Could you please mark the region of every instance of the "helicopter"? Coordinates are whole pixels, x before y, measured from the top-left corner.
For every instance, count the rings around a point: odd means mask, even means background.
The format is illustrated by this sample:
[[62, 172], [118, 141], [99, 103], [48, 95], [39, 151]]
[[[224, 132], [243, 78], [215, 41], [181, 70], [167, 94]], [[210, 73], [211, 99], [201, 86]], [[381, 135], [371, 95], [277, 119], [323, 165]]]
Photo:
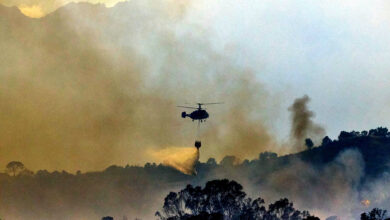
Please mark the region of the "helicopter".
[[209, 115], [208, 112], [204, 109], [201, 107], [204, 105], [222, 104], [224, 104], [221, 102], [218, 102], [214, 103], [195, 103], [199, 106], [198, 107], [182, 106], [176, 106], [182, 108], [194, 109], [196, 110], [189, 114], [185, 113], [187, 112], [182, 112], [180, 117], [184, 118], [188, 117], [192, 119], [192, 121], [199, 120], [199, 122], [205, 122], [208, 117], [209, 119]]
[[[182, 112], [181, 115], [182, 118], [184, 118], [188, 117], [192, 119], [192, 121], [198, 120], [198, 139], [199, 137], [200, 123], [203, 122], [207, 121], [206, 120], [209, 116], [208, 112], [204, 109], [201, 107], [204, 105], [223, 104], [222, 102], [217, 102], [215, 103], [195, 103], [199, 106], [198, 107], [184, 106], [176, 106], [182, 108], [194, 109], [196, 110], [189, 114], [185, 113], [187, 112]], [[195, 140], [195, 146], [199, 151], [199, 149], [201, 146], [201, 141], [199, 140]]]

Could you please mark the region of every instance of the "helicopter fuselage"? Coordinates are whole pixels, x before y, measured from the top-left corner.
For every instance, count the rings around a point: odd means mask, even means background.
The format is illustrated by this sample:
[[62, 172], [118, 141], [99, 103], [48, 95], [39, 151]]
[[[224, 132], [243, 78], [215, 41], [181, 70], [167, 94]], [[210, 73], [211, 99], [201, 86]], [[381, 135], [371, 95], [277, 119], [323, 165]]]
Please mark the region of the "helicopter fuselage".
[[183, 118], [188, 117], [192, 119], [193, 120], [204, 120], [208, 118], [209, 116], [209, 115], [207, 111], [202, 109], [197, 109], [199, 110], [196, 110], [189, 114], [187, 114], [184, 112], [183, 111], [182, 116]]

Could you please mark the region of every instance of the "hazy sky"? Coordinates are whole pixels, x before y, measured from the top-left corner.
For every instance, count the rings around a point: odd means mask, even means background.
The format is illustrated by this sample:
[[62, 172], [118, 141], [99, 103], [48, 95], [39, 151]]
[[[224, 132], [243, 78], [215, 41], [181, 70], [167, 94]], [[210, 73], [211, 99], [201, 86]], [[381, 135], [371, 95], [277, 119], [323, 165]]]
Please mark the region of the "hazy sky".
[[[212, 39], [216, 48], [233, 47], [242, 53], [235, 54], [237, 62], [262, 70], [258, 76], [273, 93], [280, 93], [284, 103], [281, 109], [286, 109], [293, 98], [307, 94], [311, 97], [312, 101], [310, 105], [316, 114], [316, 121], [323, 125], [331, 136], [335, 137], [340, 130], [367, 129], [380, 125], [389, 126], [390, 118], [388, 113], [390, 96], [390, 61], [390, 10], [389, 3], [385, 1], [255, 1], [238, 1], [223, 0], [219, 1], [198, 1], [193, 13], [200, 18], [193, 20], [211, 28], [213, 35]], [[286, 133], [285, 121], [289, 118], [283, 113], [277, 123], [276, 129]]]
[[[237, 83], [230, 87], [212, 80], [210, 84], [215, 82], [219, 99], [227, 95], [227, 99], [214, 101], [232, 101], [224, 106], [224, 110], [219, 109], [210, 111], [223, 112], [220, 118], [216, 117], [207, 124], [213, 129], [218, 126], [214, 123], [234, 117], [239, 113], [253, 127], [241, 128], [240, 138], [249, 139], [254, 137], [244, 135], [257, 128], [255, 134], [261, 133], [258, 138], [254, 138], [251, 143], [256, 143], [264, 141], [264, 145], [270, 146], [270, 137], [263, 131], [264, 127], [249, 120], [254, 112], [260, 112], [266, 126], [277, 139], [282, 142], [288, 139], [290, 130], [290, 121], [288, 108], [295, 99], [307, 94], [311, 99], [309, 106], [315, 113], [314, 121], [322, 125], [331, 137], [336, 138], [340, 130], [359, 130], [390, 125], [390, 119], [387, 115], [390, 97], [390, 76], [388, 72], [390, 68], [390, 33], [389, 4], [384, 1], [287, 1], [267, 0], [262, 1], [210, 0], [185, 1], [181, 0], [166, 0], [167, 4], [166, 8], [160, 4], [156, 6], [145, 3], [145, 7], [150, 7], [136, 13], [130, 13], [128, 19], [135, 14], [134, 21], [145, 22], [141, 24], [125, 23], [126, 27], [111, 30], [119, 37], [112, 39], [105, 39], [106, 35], [94, 30], [93, 24], [72, 23], [72, 20], [62, 22], [78, 31], [73, 34], [97, 33], [99, 40], [86, 42], [93, 45], [98, 52], [103, 48], [110, 50], [134, 48], [142, 55], [149, 56], [154, 63], [150, 70], [142, 67], [141, 76], [145, 72], [171, 71], [170, 67], [155, 63], [167, 61], [177, 61], [170, 66], [179, 72], [192, 67], [196, 68], [183, 75], [171, 75], [192, 86], [196, 84], [187, 81], [202, 79], [208, 84], [207, 71], [231, 70], [230, 65], [224, 63], [227, 59], [234, 66], [242, 66], [242, 77], [230, 77]], [[17, 6], [23, 13], [32, 17], [43, 17], [65, 4], [80, 1], [62, 0], [0, 0], [1, 4], [8, 6]], [[165, 88], [159, 88], [168, 95], [183, 92], [182, 96], [193, 95], [193, 91], [168, 80]], [[214, 67], [213, 63], [194, 59], [194, 63], [185, 63], [193, 60], [180, 59], [180, 52], [189, 57], [207, 54], [206, 58], [213, 58], [213, 53], [226, 56]], [[227, 94], [234, 88], [249, 84], [250, 87], [244, 92], [252, 91], [266, 94], [275, 102], [263, 100], [263, 95], [255, 96], [245, 93]], [[122, 106], [120, 98], [118, 102], [100, 90], [102, 96], [107, 96], [107, 106], [100, 108], [105, 113], [116, 112], [117, 108], [113, 103]], [[56, 87], [51, 80], [60, 83], [61, 79], [73, 82], [72, 76], [78, 79], [76, 73], [72, 75], [60, 75], [58, 79], [54, 79], [56, 75], [48, 77], [43, 74], [43, 78], [55, 91]], [[172, 123], [172, 128], [183, 126], [176, 115], [166, 116]], [[42, 32], [36, 35], [50, 43], [65, 40], [47, 36]], [[97, 3], [104, 3], [108, 6], [114, 6], [117, 0], [92, 0], [86, 2]], [[227, 133], [237, 133], [233, 128], [244, 124], [236, 122], [230, 123], [224, 122], [230, 129]], [[108, 82], [123, 79], [114, 75], [101, 75]], [[252, 72], [261, 84], [246, 83]], [[71, 15], [83, 22], [83, 11], [74, 11]], [[23, 53], [23, 45], [13, 41], [16, 53]], [[144, 120], [160, 120], [163, 127], [168, 125], [156, 115], [152, 115]], [[206, 156], [214, 156], [219, 149], [205, 149]], [[110, 88], [96, 78], [96, 82], [88, 82], [99, 87]], [[126, 60], [114, 60], [105, 60], [107, 67]], [[173, 106], [182, 100], [168, 100], [162, 104]], [[70, 129], [67, 123], [68, 112], [63, 111], [65, 129]], [[220, 141], [227, 140], [223, 135], [226, 129], [220, 128], [218, 134], [222, 133]], [[242, 139], [233, 138], [225, 143], [231, 145]], [[121, 127], [116, 127], [124, 137], [129, 134]], [[41, 92], [43, 87], [36, 83], [32, 87]], [[122, 87], [115, 87], [111, 90], [122, 94]], [[123, 149], [128, 148], [128, 142], [119, 142]], [[69, 94], [78, 94], [80, 88], [76, 87]], [[172, 14], [180, 18], [171, 19], [168, 11], [172, 9]], [[229, 111], [234, 104], [240, 107], [235, 109], [240, 112]], [[212, 99], [214, 90], [207, 93], [207, 98]], [[145, 108], [149, 109], [148, 103], [137, 111], [143, 112]], [[243, 95], [249, 98], [241, 103], [239, 99]], [[96, 148], [95, 152], [101, 152], [101, 158], [107, 154]], [[107, 142], [111, 141], [111, 136], [105, 132]], [[122, 18], [113, 16], [115, 21], [122, 22]], [[255, 150], [248, 149], [247, 154], [254, 154]], [[38, 51], [46, 49], [35, 44]], [[93, 68], [87, 58], [87, 68]], [[122, 117], [114, 118], [107, 118], [116, 120], [123, 121]], [[120, 113], [129, 114], [124, 107]], [[56, 68], [57, 59], [50, 68]], [[103, 126], [102, 130], [115, 130]], [[146, 131], [147, 124], [140, 126]], [[181, 7], [170, 7], [174, 3]], [[155, 132], [160, 132], [159, 128], [153, 128]], [[100, 16], [99, 24], [104, 24]], [[57, 114], [51, 117], [57, 120]], [[128, 124], [119, 124], [126, 128]], [[192, 76], [199, 71], [199, 76]], [[230, 154], [235, 149], [228, 149]], [[55, 134], [64, 137], [60, 132]], [[76, 29], [80, 27], [92, 29]], [[85, 68], [84, 64], [77, 67]], [[250, 74], [244, 73], [249, 69]], [[119, 143], [116, 139], [111, 142]], [[154, 134], [150, 133], [150, 140]]]
[[[389, 3], [385, 1], [316, 1], [304, 0], [300, 1], [250, 0], [241, 1], [227, 0], [200, 0], [188, 2], [186, 22], [197, 25], [206, 30], [215, 49], [225, 50], [231, 48], [240, 52], [233, 55], [238, 64], [253, 67], [261, 72], [258, 76], [273, 94], [279, 95], [284, 102], [282, 108], [286, 109], [294, 98], [307, 94], [312, 98], [311, 107], [316, 113], [316, 120], [323, 125], [331, 136], [335, 137], [341, 129], [366, 129], [377, 126], [390, 124], [390, 117], [387, 116], [390, 97], [390, 90], [387, 86], [390, 81], [389, 67], [390, 49], [390, 11]], [[79, 0], [0, 0], [2, 4], [9, 6], [17, 6], [28, 13], [42, 16], [69, 2], [84, 2]], [[289, 118], [285, 111], [273, 125], [275, 130], [286, 136], [288, 132], [285, 122]], [[103, 3], [110, 7], [123, 0], [86, 0], [85, 2]], [[166, 0], [171, 3], [175, 0]], [[184, 2], [177, 0], [178, 4]]]

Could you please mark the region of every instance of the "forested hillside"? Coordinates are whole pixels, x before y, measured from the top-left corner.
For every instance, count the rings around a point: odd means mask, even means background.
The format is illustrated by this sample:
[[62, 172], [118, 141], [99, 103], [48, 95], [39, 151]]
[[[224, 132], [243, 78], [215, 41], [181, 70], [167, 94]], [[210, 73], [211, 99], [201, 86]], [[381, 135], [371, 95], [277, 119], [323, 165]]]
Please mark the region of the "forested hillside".
[[[331, 140], [326, 136], [321, 146], [314, 146], [307, 150], [296, 154], [280, 156], [270, 152], [261, 152], [258, 159], [238, 162], [236, 157], [228, 156], [218, 163], [212, 157], [206, 162], [200, 162], [196, 165], [197, 175], [185, 175], [174, 169], [160, 164], [148, 163], [143, 166], [130, 166], [122, 167], [113, 165], [103, 171], [72, 174], [65, 171], [50, 172], [43, 170], [33, 172], [22, 166], [8, 167], [7, 172], [0, 175], [0, 186], [1, 190], [0, 205], [1, 212], [12, 219], [30, 216], [42, 219], [49, 219], [60, 216], [64, 219], [75, 218], [77, 214], [97, 217], [109, 214], [116, 216], [126, 215], [134, 217], [144, 217], [147, 212], [152, 216], [168, 192], [182, 188], [188, 184], [201, 185], [212, 179], [228, 178], [242, 182], [249, 193], [255, 195], [261, 194], [266, 200], [271, 201], [285, 197], [289, 198], [301, 207], [309, 210], [314, 209], [325, 201], [329, 203], [341, 199], [360, 199], [356, 203], [360, 204], [360, 200], [366, 195], [370, 185], [374, 181], [381, 181], [388, 170], [390, 154], [390, 138], [386, 128], [380, 128], [365, 132], [342, 132], [337, 140]], [[387, 196], [383, 201], [387, 201]]]

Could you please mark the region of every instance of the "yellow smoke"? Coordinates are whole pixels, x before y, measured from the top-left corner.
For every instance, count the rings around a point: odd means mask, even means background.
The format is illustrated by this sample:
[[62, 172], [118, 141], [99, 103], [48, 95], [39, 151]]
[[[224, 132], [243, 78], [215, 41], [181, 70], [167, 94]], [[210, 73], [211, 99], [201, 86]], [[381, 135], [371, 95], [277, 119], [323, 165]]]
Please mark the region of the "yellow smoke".
[[199, 159], [199, 150], [194, 147], [169, 147], [162, 150], [154, 151], [151, 150], [149, 153], [155, 160], [160, 161], [165, 165], [176, 169], [181, 172], [185, 174], [190, 175], [196, 174], [195, 167], [196, 164]]
[[34, 5], [33, 6], [21, 5], [19, 8], [20, 12], [29, 17], [34, 18], [39, 18], [44, 16], [45, 14], [40, 6]]
[[[1, 0], [0, 5], [4, 5], [10, 7], [17, 7], [21, 12], [23, 14], [28, 17], [35, 18], [40, 18], [45, 16], [53, 12], [61, 7], [71, 3], [84, 3], [99, 4], [103, 5], [108, 8], [114, 7], [118, 3], [129, 1], [127, 0]], [[167, 3], [172, 5], [173, 4], [177, 6], [171, 9], [170, 14], [175, 16], [182, 13], [185, 9], [189, 3], [187, 1], [173, 0], [168, 0]]]
[[53, 12], [59, 8], [70, 3], [82, 3], [101, 4], [108, 8], [113, 7], [118, 3], [128, 1], [126, 0], [1, 0], [0, 5], [4, 5], [10, 7], [17, 7], [25, 16], [33, 18], [40, 18], [45, 16], [48, 14]]
[[[203, 160], [212, 157], [219, 161], [226, 155], [233, 155], [240, 158], [256, 158], [261, 151], [275, 151], [274, 138], [270, 135], [265, 122], [274, 118], [267, 113], [275, 104], [269, 104], [268, 94], [257, 80], [255, 72], [235, 66], [228, 56], [220, 55], [209, 47], [204, 41], [208, 36], [189, 23], [184, 23], [185, 4], [176, 4], [176, 0], [129, 1], [110, 9], [101, 6], [87, 4], [71, 5], [42, 19], [35, 20], [26, 18], [13, 9], [4, 9], [1, 21], [0, 50], [8, 52], [0, 54], [0, 140], [0, 167], [13, 160], [21, 161], [30, 169], [36, 171], [40, 169], [75, 171], [92, 171], [105, 169], [108, 165], [143, 164], [147, 162], [162, 162], [160, 158], [156, 161], [150, 156], [145, 148], [164, 149], [168, 146], [184, 146], [195, 137], [196, 124], [180, 118], [181, 110], [175, 106], [187, 101], [224, 101], [226, 105], [210, 108], [210, 119], [202, 128], [201, 138], [211, 146], [202, 148]], [[175, 35], [177, 25], [184, 30], [194, 30], [196, 37]], [[45, 11], [45, 6], [38, 4], [44, 2], [36, 0], [26, 6], [38, 5]], [[194, 59], [194, 51], [201, 56]]]

